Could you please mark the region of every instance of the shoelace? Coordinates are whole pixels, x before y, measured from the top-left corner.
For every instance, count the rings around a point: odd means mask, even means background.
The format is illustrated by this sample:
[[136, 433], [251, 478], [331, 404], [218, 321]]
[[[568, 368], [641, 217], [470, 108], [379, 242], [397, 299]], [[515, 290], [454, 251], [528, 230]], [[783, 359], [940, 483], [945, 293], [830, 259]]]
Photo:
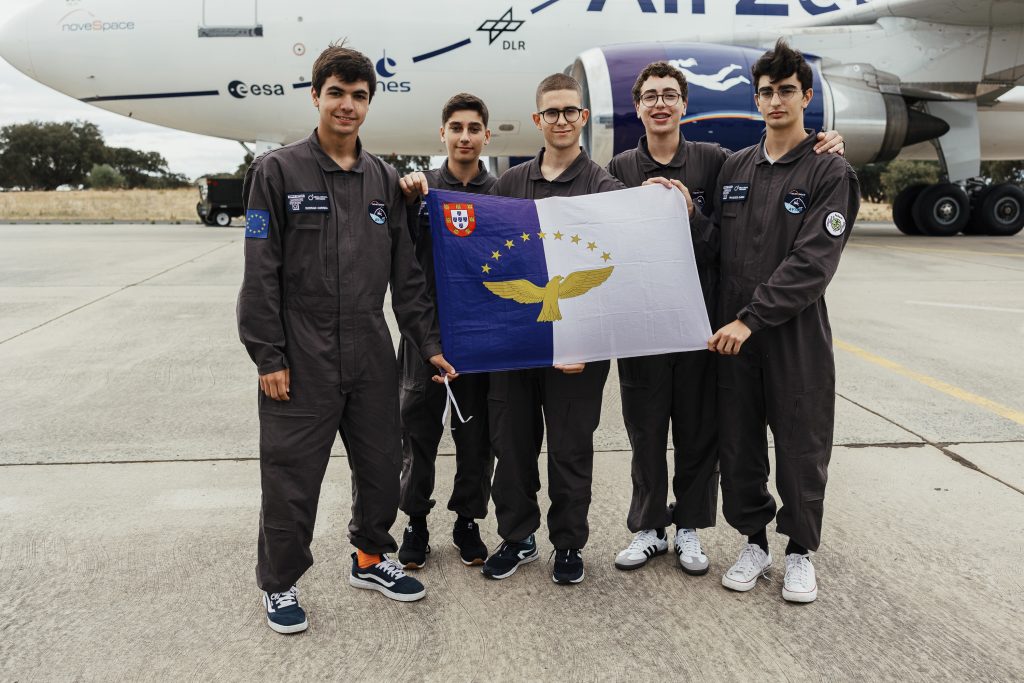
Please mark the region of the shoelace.
[[743, 550], [735, 565], [741, 572], [745, 573], [749, 570], [756, 571], [762, 575], [764, 575], [765, 570], [757, 558], [757, 551], [761, 549], [755, 544], [748, 544]]
[[381, 562], [377, 563], [376, 567], [381, 571], [393, 579], [398, 580], [405, 577], [406, 575], [401, 565], [396, 561], [384, 556]]
[[808, 566], [810, 562], [804, 555], [788, 555], [786, 559], [787, 570], [786, 574], [799, 584], [806, 584], [809, 580], [809, 575]]
[[689, 557], [699, 557], [702, 553], [700, 542], [696, 532], [692, 530], [683, 530], [683, 532], [677, 536], [677, 541], [681, 536], [682, 540], [681, 550], [683, 554]]
[[654, 544], [657, 539], [657, 535], [655, 531], [651, 530], [644, 530], [639, 532], [638, 532], [628, 546], [627, 550], [641, 552], [647, 547]]
[[562, 550], [554, 549], [550, 554], [547, 563], [550, 564], [552, 557], [557, 562], [561, 554], [564, 554], [567, 562], [570, 556], [571, 555], [579, 559], [583, 558], [581, 550], [575, 549], [570, 549]]
[[270, 594], [270, 600], [276, 610], [295, 605], [297, 604], [297, 588], [293, 585], [289, 590], [282, 592]]

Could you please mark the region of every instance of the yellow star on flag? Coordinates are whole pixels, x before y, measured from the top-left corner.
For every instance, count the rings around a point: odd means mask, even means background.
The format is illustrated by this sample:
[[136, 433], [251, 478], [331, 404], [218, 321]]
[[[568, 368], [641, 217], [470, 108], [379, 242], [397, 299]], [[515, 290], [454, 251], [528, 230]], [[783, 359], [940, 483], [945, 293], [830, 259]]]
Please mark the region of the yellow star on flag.
[[554, 239], [559, 240], [561, 240], [563, 235], [563, 233], [559, 232], [555, 232], [554, 235]]
[[572, 235], [571, 240], [574, 244], [578, 244], [581, 240], [580, 236], [578, 235]]
[[529, 234], [524, 232], [521, 236], [521, 240], [522, 239], [524, 243], [530, 239], [530, 235]]
[[482, 267], [482, 272], [486, 274], [487, 273], [489, 273], [491, 269], [489, 265], [485, 263]]
[[611, 259], [611, 254], [608, 252], [603, 252], [601, 258], [606, 262]]
[[597, 246], [595, 242], [588, 242], [587, 249], [591, 251], [596, 250]]
[[512, 240], [508, 240], [505, 242], [505, 246], [510, 249], [515, 246], [513, 241]]
[[537, 233], [538, 238], [542, 240], [546, 238], [546, 233], [542, 231]]
[[492, 259], [496, 260], [496, 261], [500, 259], [501, 255], [499, 251], [496, 251], [492, 252]]

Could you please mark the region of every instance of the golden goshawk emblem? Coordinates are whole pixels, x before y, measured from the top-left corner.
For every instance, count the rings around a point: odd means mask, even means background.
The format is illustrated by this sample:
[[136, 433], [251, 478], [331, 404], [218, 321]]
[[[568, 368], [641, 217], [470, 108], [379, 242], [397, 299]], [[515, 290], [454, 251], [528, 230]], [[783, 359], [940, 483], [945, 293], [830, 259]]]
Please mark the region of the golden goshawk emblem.
[[603, 284], [611, 275], [614, 265], [601, 268], [575, 272], [565, 277], [555, 276], [542, 288], [525, 279], [493, 282], [483, 282], [484, 286], [497, 296], [523, 304], [543, 303], [537, 322], [552, 322], [562, 319], [558, 303], [560, 299], [578, 297]]

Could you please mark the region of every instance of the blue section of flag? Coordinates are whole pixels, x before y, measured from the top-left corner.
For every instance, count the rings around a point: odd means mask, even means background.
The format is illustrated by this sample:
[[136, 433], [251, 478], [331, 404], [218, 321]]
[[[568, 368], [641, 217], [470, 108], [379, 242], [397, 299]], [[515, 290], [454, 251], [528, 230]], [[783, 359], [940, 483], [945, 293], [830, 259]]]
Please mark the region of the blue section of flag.
[[269, 227], [270, 215], [268, 211], [264, 210], [255, 210], [251, 209], [246, 211], [246, 227], [245, 238], [266, 239], [269, 235]]
[[[531, 200], [515, 199], [432, 189], [427, 196], [433, 244], [439, 316], [443, 349], [446, 357], [459, 372], [481, 372], [551, 366], [553, 354], [552, 322], [537, 322], [542, 303], [520, 303], [500, 297], [486, 288], [482, 282], [525, 279], [543, 289], [549, 278], [535, 203]], [[458, 236], [446, 226], [444, 203], [472, 205], [476, 228], [467, 236]]]

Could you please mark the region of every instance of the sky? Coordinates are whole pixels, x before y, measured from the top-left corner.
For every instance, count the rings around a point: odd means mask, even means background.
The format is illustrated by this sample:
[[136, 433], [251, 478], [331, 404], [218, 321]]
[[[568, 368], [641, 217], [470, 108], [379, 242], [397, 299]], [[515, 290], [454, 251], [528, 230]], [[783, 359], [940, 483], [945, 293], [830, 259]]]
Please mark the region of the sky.
[[[206, 173], [233, 172], [242, 161], [245, 152], [238, 142], [183, 132], [127, 118], [80, 102], [34, 81], [17, 70], [0, 57], [0, 126], [31, 121], [57, 121], [82, 120], [94, 123], [100, 128], [107, 144], [114, 147], [129, 147], [145, 151], [157, 151], [166, 159], [170, 170], [194, 178]], [[23, 8], [33, 4], [36, 0], [0, 0], [0, 25]]]

